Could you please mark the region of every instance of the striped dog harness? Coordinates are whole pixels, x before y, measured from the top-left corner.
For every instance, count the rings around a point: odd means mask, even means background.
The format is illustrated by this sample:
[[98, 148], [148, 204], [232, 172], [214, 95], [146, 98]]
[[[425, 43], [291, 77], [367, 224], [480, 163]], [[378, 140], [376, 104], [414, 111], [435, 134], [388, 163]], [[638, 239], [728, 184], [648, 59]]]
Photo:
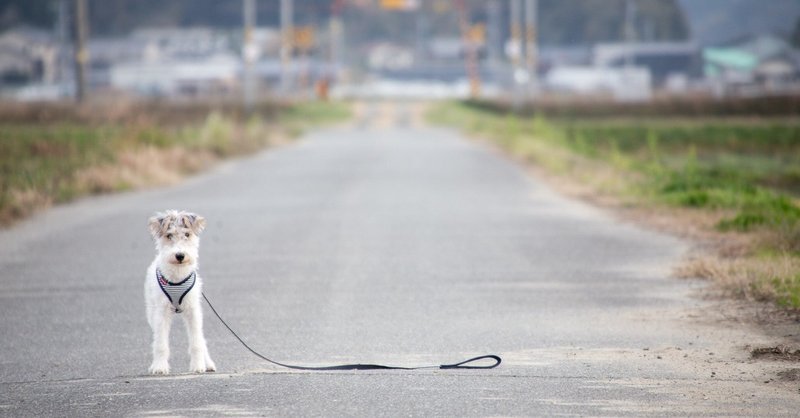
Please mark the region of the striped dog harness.
[[176, 313], [180, 313], [184, 310], [180, 306], [183, 299], [194, 286], [196, 279], [196, 272], [193, 272], [181, 282], [173, 283], [166, 280], [160, 270], [156, 268], [156, 276], [158, 284], [162, 291], [172, 304]]

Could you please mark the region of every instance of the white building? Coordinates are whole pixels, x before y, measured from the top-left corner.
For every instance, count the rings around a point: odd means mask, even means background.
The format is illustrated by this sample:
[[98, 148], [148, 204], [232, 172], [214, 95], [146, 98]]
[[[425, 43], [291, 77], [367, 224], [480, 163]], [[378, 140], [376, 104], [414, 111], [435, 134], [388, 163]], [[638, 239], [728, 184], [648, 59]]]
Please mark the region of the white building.
[[623, 68], [597, 67], [564, 67], [553, 68], [544, 79], [544, 87], [552, 91], [583, 95], [597, 95], [608, 94], [621, 101], [640, 101], [649, 100], [652, 95], [650, 72], [646, 68], [636, 67]]
[[629, 65], [646, 69], [650, 72], [652, 81], [655, 86], [661, 87], [678, 79], [686, 79], [699, 78], [702, 74], [702, 63], [701, 52], [698, 46], [691, 42], [640, 42], [638, 43], [605, 43], [597, 44], [593, 49], [593, 57], [592, 62], [595, 67], [610, 68], [621, 68]]
[[55, 82], [58, 74], [58, 49], [56, 41], [50, 32], [25, 26], [20, 26], [0, 34], [0, 85], [7, 84], [38, 83], [51, 84]]
[[110, 85], [115, 88], [145, 95], [163, 96], [168, 95], [194, 95], [208, 93], [220, 94], [231, 91], [237, 85], [241, 68], [241, 58], [232, 54], [217, 54], [217, 55], [189, 60], [174, 60], [140, 61], [116, 64], [110, 68]]

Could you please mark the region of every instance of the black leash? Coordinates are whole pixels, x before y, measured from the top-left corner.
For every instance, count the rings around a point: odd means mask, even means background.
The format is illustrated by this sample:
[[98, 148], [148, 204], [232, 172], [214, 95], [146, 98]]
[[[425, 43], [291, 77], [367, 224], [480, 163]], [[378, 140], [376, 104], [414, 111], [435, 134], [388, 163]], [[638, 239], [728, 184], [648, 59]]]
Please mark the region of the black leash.
[[[408, 370], [431, 369], [491, 369], [497, 367], [502, 361], [500, 357], [496, 355], [485, 355], [472, 358], [458, 363], [428, 366], [408, 367], [389, 366], [376, 364], [349, 364], [329, 366], [313, 367], [291, 365], [278, 362], [270, 359], [262, 355], [254, 350], [243, 341], [241, 337], [227, 324], [216, 310], [204, 293], [201, 293], [203, 297], [215, 315], [222, 323], [241, 344], [254, 355], [268, 362], [282, 367], [299, 370], [314, 371], [355, 370]], [[467, 364], [484, 359], [490, 359], [495, 361], [495, 363], [487, 366], [471, 366]]]

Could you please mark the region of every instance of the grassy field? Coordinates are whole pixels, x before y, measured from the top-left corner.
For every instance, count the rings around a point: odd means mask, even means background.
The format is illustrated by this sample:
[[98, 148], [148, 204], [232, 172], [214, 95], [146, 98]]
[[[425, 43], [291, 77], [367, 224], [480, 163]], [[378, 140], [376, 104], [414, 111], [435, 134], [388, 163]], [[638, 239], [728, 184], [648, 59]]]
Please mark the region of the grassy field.
[[635, 118], [606, 115], [600, 117], [518, 116], [499, 109], [465, 103], [447, 103], [433, 107], [428, 116], [431, 121], [464, 128], [468, 132], [490, 139], [512, 153], [601, 196], [613, 199], [615, 205], [637, 208], [641, 212], [658, 212], [674, 219], [671, 228], [684, 230], [688, 227], [698, 232], [693, 234], [714, 243], [715, 252], [697, 256], [680, 268], [680, 275], [715, 278], [724, 288], [738, 295], [771, 301], [790, 309], [800, 309], [800, 209], [797, 198], [800, 193], [800, 120], [783, 117], [645, 117]]
[[298, 135], [307, 127], [342, 120], [349, 116], [349, 107], [343, 104], [331, 103], [304, 103], [293, 105], [263, 104], [250, 116], [245, 116], [238, 106], [190, 104], [182, 105], [148, 104], [132, 104], [109, 107], [99, 106], [80, 108], [60, 104], [46, 105], [0, 104], [0, 225], [5, 225], [29, 215], [35, 210], [88, 194], [103, 193], [173, 183], [188, 174], [202, 170], [220, 159], [246, 154]]

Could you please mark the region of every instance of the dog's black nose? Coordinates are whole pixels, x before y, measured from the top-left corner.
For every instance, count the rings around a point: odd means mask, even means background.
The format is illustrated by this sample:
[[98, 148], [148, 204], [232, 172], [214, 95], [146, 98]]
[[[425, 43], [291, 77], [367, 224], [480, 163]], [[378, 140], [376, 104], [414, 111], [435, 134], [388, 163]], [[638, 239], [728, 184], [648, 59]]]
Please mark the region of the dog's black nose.
[[183, 253], [177, 253], [176, 252], [175, 257], [178, 262], [182, 262], [184, 260], [185, 256]]

